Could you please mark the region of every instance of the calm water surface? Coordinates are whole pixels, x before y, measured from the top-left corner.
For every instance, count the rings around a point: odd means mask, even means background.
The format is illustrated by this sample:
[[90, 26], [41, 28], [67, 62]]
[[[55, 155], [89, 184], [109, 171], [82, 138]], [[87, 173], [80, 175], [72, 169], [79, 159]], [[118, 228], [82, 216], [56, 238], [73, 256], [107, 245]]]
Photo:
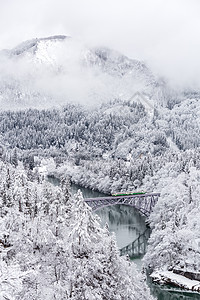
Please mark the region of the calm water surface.
[[[102, 226], [108, 223], [110, 231], [115, 233], [116, 238], [118, 247], [121, 248], [125, 246], [133, 241], [137, 238], [139, 234], [144, 232], [146, 228], [145, 219], [132, 207], [121, 205], [116, 205], [114, 206], [106, 207], [98, 210], [97, 213], [101, 219]], [[184, 291], [180, 289], [175, 289], [168, 286], [164, 286], [153, 284], [149, 278], [148, 283], [151, 289], [153, 295], [159, 300], [200, 300], [200, 294], [189, 292]], [[71, 193], [74, 194], [80, 189], [82, 193], [84, 198], [89, 198], [105, 196], [106, 195], [80, 186], [72, 183], [71, 189]], [[55, 185], [59, 185], [60, 182], [59, 179], [53, 178], [48, 178], [49, 182], [53, 183]], [[141, 268], [142, 264], [141, 259], [137, 259], [133, 261], [137, 264], [138, 268]]]

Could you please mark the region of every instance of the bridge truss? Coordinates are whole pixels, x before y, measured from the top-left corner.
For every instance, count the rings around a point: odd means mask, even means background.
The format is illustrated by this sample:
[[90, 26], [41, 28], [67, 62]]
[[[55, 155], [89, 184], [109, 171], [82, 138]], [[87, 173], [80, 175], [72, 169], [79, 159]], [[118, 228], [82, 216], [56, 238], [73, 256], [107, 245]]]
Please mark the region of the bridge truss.
[[122, 204], [131, 206], [136, 208], [140, 213], [146, 217], [148, 217], [152, 211], [153, 208], [157, 202], [160, 195], [160, 193], [150, 193], [146, 194], [137, 195], [119, 196], [102, 197], [92, 198], [86, 198], [85, 201], [91, 208], [95, 211], [101, 208], [118, 204]]

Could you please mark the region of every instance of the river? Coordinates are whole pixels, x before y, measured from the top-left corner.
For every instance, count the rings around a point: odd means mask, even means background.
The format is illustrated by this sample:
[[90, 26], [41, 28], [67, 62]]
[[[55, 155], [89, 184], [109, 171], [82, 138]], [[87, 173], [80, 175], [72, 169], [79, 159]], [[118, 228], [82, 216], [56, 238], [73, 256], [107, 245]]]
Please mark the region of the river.
[[[114, 206], [106, 207], [98, 210], [97, 213], [101, 219], [101, 223], [103, 227], [107, 223], [109, 226], [109, 230], [115, 234], [117, 242], [118, 247], [121, 248], [125, 246], [136, 239], [139, 235], [139, 234], [144, 232], [146, 228], [145, 218], [140, 215], [137, 210], [132, 207], [121, 205], [116, 205]], [[148, 283], [153, 295], [159, 300], [200, 300], [200, 294], [184, 291], [180, 289], [175, 289], [166, 285], [164, 286], [153, 284], [148, 277]], [[71, 189], [71, 193], [74, 194], [80, 189], [82, 192], [84, 198], [89, 198], [105, 196], [106, 195], [80, 186], [72, 183]], [[55, 185], [59, 185], [60, 182], [59, 179], [49, 177], [48, 180]], [[142, 258], [133, 260], [140, 269], [142, 265]]]

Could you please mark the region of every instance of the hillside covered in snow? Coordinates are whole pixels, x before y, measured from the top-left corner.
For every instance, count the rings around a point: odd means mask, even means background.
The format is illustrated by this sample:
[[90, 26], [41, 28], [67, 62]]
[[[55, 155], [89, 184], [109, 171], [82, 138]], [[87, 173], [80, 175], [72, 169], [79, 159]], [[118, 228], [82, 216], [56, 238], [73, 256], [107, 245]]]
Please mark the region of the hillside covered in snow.
[[59, 177], [68, 176], [71, 181], [85, 187], [107, 193], [118, 191], [139, 190], [150, 192], [160, 192], [161, 196], [149, 220], [152, 231], [147, 254], [144, 260], [146, 266], [156, 270], [189, 272], [196, 275], [199, 271], [200, 235], [199, 218], [200, 214], [199, 197], [200, 175], [200, 92], [193, 90], [173, 90], [165, 79], [153, 74], [146, 63], [131, 59], [113, 50], [106, 48], [88, 48], [68, 37], [60, 36], [36, 39], [25, 42], [13, 49], [0, 51], [0, 156], [4, 164], [12, 164], [14, 169], [23, 164], [29, 175], [34, 177], [41, 169], [43, 174]]
[[69, 37], [63, 36], [54, 36], [52, 37], [35, 39], [24, 42], [13, 49], [9, 50], [1, 50], [0, 55], [0, 109], [15, 109], [31, 107], [40, 108], [63, 105], [69, 102], [78, 103], [91, 106], [110, 100], [117, 98], [124, 100], [128, 100], [136, 93], [141, 93], [145, 95], [152, 104], [161, 104], [168, 105], [172, 96], [175, 101], [179, 101], [180, 95], [178, 95], [168, 87], [165, 81], [154, 75], [146, 64], [137, 60], [131, 59], [113, 50], [106, 48], [89, 48], [76, 41]]

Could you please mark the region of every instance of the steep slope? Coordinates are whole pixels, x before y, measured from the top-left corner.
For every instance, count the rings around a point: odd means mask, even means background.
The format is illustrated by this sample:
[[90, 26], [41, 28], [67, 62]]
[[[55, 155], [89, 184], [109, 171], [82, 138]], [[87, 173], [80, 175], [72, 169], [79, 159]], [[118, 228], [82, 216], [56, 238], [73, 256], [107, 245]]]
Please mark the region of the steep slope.
[[125, 100], [129, 99], [137, 92], [146, 95], [150, 101], [157, 101], [158, 98], [162, 98], [163, 82], [156, 79], [145, 63], [131, 59], [115, 51], [105, 48], [88, 49], [68, 36], [54, 36], [53, 37], [34, 39], [24, 42], [15, 48], [10, 50], [5, 50], [0, 52], [0, 105], [1, 109], [5, 109], [22, 107], [33, 107], [61, 105], [69, 101], [87, 104], [95, 104], [104, 101], [112, 100], [119, 97]]
[[11, 56], [16, 55], [22, 55], [28, 53], [28, 52], [33, 54], [37, 55], [37, 51], [38, 53], [42, 43], [43, 46], [44, 45], [51, 45], [64, 40], [67, 39], [67, 36], [61, 35], [56, 35], [58, 36], [53, 36], [46, 38], [37, 38], [23, 42], [13, 49], [9, 50], [4, 50], [5, 52], [4, 53]]

